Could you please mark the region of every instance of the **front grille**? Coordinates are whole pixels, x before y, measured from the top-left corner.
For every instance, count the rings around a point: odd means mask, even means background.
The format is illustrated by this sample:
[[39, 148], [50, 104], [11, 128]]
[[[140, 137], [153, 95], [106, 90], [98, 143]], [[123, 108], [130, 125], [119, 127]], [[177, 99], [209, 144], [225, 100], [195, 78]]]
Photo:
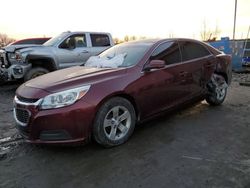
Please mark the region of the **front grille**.
[[38, 101], [40, 99], [32, 99], [26, 98], [19, 96], [17, 96], [18, 100], [22, 102], [29, 103], [34, 103]]
[[6, 53], [2, 50], [0, 50], [0, 64], [1, 66], [5, 65], [5, 61]]
[[0, 62], [3, 66], [4, 62], [4, 58], [2, 57], [0, 57]]
[[24, 124], [28, 124], [30, 116], [30, 115], [29, 111], [28, 111], [24, 109], [14, 109], [15, 111], [16, 119], [20, 122]]

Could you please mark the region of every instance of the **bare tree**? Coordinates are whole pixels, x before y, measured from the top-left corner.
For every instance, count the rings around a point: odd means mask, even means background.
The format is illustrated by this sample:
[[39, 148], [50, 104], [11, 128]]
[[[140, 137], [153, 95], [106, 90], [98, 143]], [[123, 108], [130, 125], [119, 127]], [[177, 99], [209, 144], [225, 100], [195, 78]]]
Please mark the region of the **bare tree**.
[[219, 36], [221, 33], [221, 31], [218, 25], [218, 23], [216, 23], [216, 26], [214, 31], [213, 32], [213, 38], [216, 40]]
[[124, 39], [116, 38], [113, 39], [115, 44], [117, 44], [130, 41], [141, 40], [147, 39], [147, 37], [143, 36], [139, 36], [133, 35], [131, 36], [127, 35], [122, 38]]
[[113, 39], [115, 44], [117, 44], [121, 43], [120, 39], [119, 38], [115, 38]]
[[5, 46], [17, 40], [14, 39], [7, 36], [9, 35], [1, 33], [0, 34], [0, 46], [2, 46], [0, 47]]
[[135, 36], [130, 36], [129, 39], [131, 41], [137, 40], [137, 37]]
[[201, 37], [202, 40], [205, 41], [209, 40], [210, 36], [210, 32], [211, 34], [210, 30], [207, 29], [207, 24], [205, 18], [202, 24], [202, 29], [200, 33]]
[[174, 33], [172, 32], [169, 33], [169, 38], [174, 38]]
[[145, 36], [140, 36], [139, 38], [140, 40], [144, 40], [148, 38]]
[[202, 25], [202, 29], [200, 33], [201, 35], [201, 39], [204, 41], [209, 41], [213, 40], [212, 41], [216, 40], [219, 36], [221, 32], [221, 31], [218, 26], [218, 23], [216, 23], [216, 26], [214, 30], [212, 30], [209, 28], [207, 26], [206, 20], [204, 20]]
[[124, 41], [127, 42], [129, 41], [129, 36], [127, 34], [124, 38]]

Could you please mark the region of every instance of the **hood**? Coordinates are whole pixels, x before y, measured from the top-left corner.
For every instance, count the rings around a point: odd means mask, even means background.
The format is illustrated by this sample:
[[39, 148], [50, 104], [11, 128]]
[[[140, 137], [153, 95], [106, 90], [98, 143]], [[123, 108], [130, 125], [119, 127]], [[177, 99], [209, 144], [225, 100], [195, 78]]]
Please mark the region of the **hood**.
[[51, 47], [49, 46], [39, 45], [35, 45], [37, 46], [32, 46], [20, 49], [19, 52], [22, 53], [27, 53], [32, 51], [37, 52], [35, 51], [39, 52], [48, 51], [49, 49], [49, 52]]
[[20, 50], [24, 48], [39, 47], [43, 46], [42, 45], [30, 44], [26, 44], [24, 45], [13, 45], [7, 46], [3, 48], [6, 52], [11, 52], [12, 53], [16, 51], [16, 50]]
[[76, 66], [71, 68], [63, 69], [58, 71], [52, 72], [42, 76], [38, 77], [27, 82], [24, 85], [28, 87], [38, 88], [52, 93], [61, 91], [77, 87], [84, 85], [91, 84], [91, 85], [97, 83], [102, 82], [124, 76], [126, 72], [126, 68], [110, 69], [112, 68], [95, 68], [80, 66]]

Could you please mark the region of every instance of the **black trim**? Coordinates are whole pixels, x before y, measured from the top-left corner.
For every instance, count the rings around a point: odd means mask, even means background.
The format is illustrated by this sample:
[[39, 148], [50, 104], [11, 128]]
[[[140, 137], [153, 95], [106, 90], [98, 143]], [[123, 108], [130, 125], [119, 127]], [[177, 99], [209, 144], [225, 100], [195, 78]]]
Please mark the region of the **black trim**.
[[72, 138], [67, 131], [63, 130], [48, 130], [46, 131], [42, 131], [40, 134], [40, 140], [47, 141], [53, 141], [68, 140], [72, 139]]

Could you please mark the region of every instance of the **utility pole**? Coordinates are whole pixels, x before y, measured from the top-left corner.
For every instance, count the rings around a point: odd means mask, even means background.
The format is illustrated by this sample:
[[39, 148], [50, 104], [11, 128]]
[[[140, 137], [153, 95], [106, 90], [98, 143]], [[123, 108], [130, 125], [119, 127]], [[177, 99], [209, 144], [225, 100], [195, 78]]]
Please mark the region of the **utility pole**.
[[234, 17], [234, 21], [233, 34], [233, 40], [235, 40], [235, 36], [236, 22], [237, 8], [237, 0], [235, 0], [235, 6]]
[[236, 44], [235, 37], [236, 23], [237, 8], [237, 0], [235, 0], [235, 6], [234, 15], [234, 19], [233, 34], [233, 44], [232, 53], [234, 54], [236, 51]]

